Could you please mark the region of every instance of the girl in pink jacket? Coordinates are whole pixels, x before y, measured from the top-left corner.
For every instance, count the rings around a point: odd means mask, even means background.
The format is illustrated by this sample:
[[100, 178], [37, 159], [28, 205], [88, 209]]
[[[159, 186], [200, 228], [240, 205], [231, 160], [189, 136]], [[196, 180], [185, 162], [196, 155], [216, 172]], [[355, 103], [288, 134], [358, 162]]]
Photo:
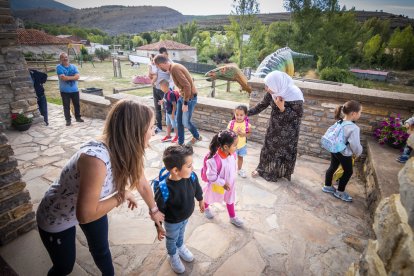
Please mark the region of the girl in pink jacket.
[[209, 183], [204, 187], [203, 191], [205, 202], [205, 215], [208, 219], [212, 219], [214, 215], [208, 205], [217, 202], [225, 201], [230, 218], [231, 223], [238, 227], [243, 227], [243, 221], [236, 216], [234, 207], [235, 199], [235, 181], [237, 174], [237, 165], [235, 153], [236, 149], [237, 149], [238, 137], [236, 133], [230, 130], [223, 130], [214, 136], [209, 146], [210, 152], [205, 164], [206, 168], [206, 177]]

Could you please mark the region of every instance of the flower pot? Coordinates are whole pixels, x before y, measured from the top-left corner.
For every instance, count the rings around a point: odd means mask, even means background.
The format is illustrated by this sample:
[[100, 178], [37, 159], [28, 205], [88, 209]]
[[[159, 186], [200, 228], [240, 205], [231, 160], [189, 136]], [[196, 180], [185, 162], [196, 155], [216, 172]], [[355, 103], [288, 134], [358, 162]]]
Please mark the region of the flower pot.
[[28, 130], [31, 126], [32, 123], [26, 123], [28, 124], [14, 125], [13, 125], [16, 129], [20, 131], [24, 131]]
[[405, 144], [401, 144], [401, 143], [397, 145], [394, 144], [394, 140], [387, 140], [386, 144], [391, 147], [395, 149], [401, 149], [404, 145]]

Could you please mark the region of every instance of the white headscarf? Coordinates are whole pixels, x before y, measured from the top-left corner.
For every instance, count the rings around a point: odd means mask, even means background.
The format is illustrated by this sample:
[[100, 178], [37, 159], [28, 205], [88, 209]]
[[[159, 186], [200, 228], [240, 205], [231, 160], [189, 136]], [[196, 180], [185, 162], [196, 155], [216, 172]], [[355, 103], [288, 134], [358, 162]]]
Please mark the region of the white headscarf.
[[303, 93], [293, 82], [292, 78], [287, 74], [283, 72], [279, 71], [273, 71], [264, 78], [264, 82], [267, 87], [271, 90], [272, 97], [274, 100], [278, 96], [282, 97], [286, 101], [304, 101]]

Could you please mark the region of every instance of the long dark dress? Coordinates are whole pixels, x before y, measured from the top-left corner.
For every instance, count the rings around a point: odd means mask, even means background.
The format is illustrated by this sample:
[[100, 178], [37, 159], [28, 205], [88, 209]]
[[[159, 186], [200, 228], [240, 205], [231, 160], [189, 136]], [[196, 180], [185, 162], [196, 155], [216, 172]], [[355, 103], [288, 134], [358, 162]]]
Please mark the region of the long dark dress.
[[266, 133], [263, 147], [261, 151], [259, 164], [256, 170], [260, 176], [269, 181], [276, 182], [278, 178], [284, 177], [290, 180], [294, 170], [296, 159], [301, 119], [303, 115], [303, 101], [297, 101], [285, 102], [285, 111], [281, 112], [273, 100], [270, 94], [266, 93], [261, 102], [248, 111], [248, 116], [256, 115], [264, 110], [270, 105], [272, 109], [268, 127]]

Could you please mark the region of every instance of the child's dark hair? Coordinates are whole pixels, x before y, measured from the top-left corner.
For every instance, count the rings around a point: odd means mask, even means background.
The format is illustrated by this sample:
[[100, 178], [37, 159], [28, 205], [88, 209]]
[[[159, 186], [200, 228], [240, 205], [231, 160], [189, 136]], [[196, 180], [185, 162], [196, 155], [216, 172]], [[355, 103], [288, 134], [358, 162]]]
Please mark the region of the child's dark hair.
[[165, 79], [161, 79], [163, 80], [160, 80], [159, 85], [162, 86], [160, 85], [165, 85], [169, 86], [169, 81]]
[[234, 141], [237, 137], [237, 135], [234, 131], [230, 130], [222, 130], [212, 138], [212, 139], [209, 146], [210, 153], [209, 158], [213, 157], [217, 151], [219, 147], [223, 147], [226, 145], [230, 147], [234, 142]]
[[361, 104], [358, 102], [354, 100], [349, 100], [351, 101], [347, 101], [344, 105], [340, 106], [338, 106], [335, 110], [335, 118], [336, 120], [340, 120], [342, 118], [341, 115], [343, 113], [347, 115], [353, 112], [359, 112], [361, 109]]
[[248, 112], [248, 110], [247, 106], [243, 105], [239, 105], [237, 106], [236, 106], [235, 110], [242, 110], [245, 114], [246, 116]]
[[167, 47], [161, 47], [160, 46], [159, 51], [160, 54], [167, 53], [168, 53], [167, 49], [165, 48]]
[[185, 160], [187, 156], [189, 156], [193, 155], [193, 149], [191, 145], [174, 145], [167, 148], [166, 148], [163, 154], [163, 162], [167, 170], [169, 171], [176, 167], [179, 170], [181, 170], [185, 163]]

